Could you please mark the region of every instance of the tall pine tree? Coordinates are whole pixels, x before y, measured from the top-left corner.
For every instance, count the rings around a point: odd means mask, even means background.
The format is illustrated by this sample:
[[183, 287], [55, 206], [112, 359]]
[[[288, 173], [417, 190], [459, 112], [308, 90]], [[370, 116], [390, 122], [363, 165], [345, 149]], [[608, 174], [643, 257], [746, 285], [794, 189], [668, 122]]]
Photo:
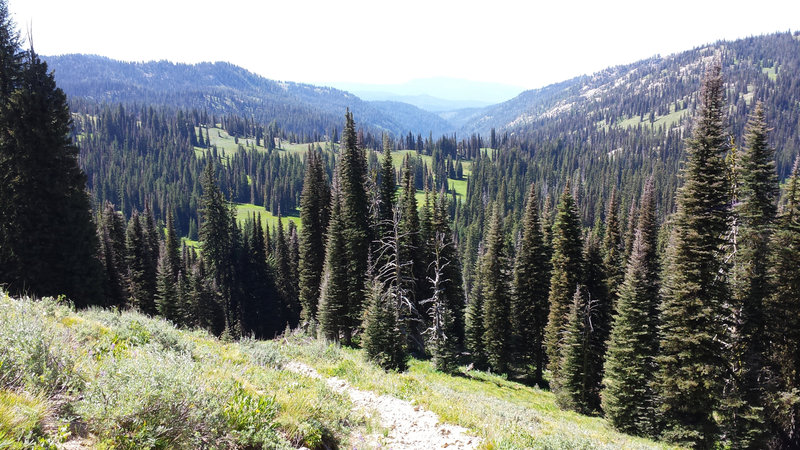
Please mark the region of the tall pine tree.
[[500, 204], [495, 206], [490, 223], [490, 227], [485, 240], [486, 253], [482, 259], [481, 269], [483, 280], [483, 314], [484, 330], [483, 343], [489, 364], [494, 371], [501, 373], [507, 372], [511, 347], [510, 308], [510, 264], [506, 245]]
[[786, 184], [784, 195], [786, 203], [777, 221], [776, 228], [772, 241], [772, 256], [770, 260], [770, 273], [773, 289], [766, 302], [766, 309], [768, 317], [766, 329], [770, 344], [767, 363], [772, 373], [773, 392], [769, 396], [769, 417], [772, 427], [771, 431], [773, 436], [771, 444], [776, 448], [800, 448], [800, 354], [800, 269], [800, 187], [800, 157], [795, 162], [791, 176]]
[[732, 231], [736, 237], [736, 253], [732, 270], [733, 286], [730, 349], [728, 356], [730, 371], [725, 389], [723, 415], [725, 440], [733, 446], [743, 448], [763, 446], [766, 437], [764, 424], [764, 354], [766, 347], [764, 304], [770, 292], [768, 275], [770, 246], [777, 209], [778, 183], [773, 150], [767, 145], [767, 133], [763, 105], [758, 102], [747, 126], [745, 148], [738, 171], [739, 178], [734, 226], [738, 228]]
[[342, 312], [345, 322], [343, 333], [343, 343], [350, 346], [354, 330], [361, 324], [362, 312], [365, 302], [365, 286], [370, 239], [368, 198], [365, 186], [367, 173], [365, 156], [358, 144], [356, 131], [352, 113], [348, 109], [342, 138], [341, 155], [338, 166], [340, 189], [341, 229], [344, 245], [344, 257], [336, 261], [337, 264], [344, 264], [347, 269], [347, 281], [348, 301], [346, 307]]
[[320, 290], [320, 297], [317, 318], [321, 334], [328, 340], [339, 342], [346, 328], [350, 326], [346, 314], [351, 294], [348, 282], [348, 266], [341, 263], [346, 256], [346, 239], [344, 233], [344, 223], [340, 188], [338, 174], [336, 174], [332, 183], [331, 212], [327, 233], [327, 238], [325, 252], [325, 261]]
[[529, 367], [533, 366], [533, 381], [538, 384], [542, 384], [545, 358], [544, 349], [544, 332], [548, 316], [549, 264], [544, 246], [543, 234], [539, 214], [538, 202], [535, 185], [531, 184], [523, 217], [521, 238], [514, 265], [511, 311], [511, 320], [514, 337], [516, 364], [525, 370]]
[[0, 87], [3, 95], [0, 99], [0, 204], [3, 212], [0, 221], [0, 282], [12, 293], [27, 293], [41, 296], [66, 294], [79, 306], [102, 303], [102, 266], [98, 258], [98, 240], [91, 214], [89, 198], [85, 190], [86, 177], [78, 164], [78, 148], [69, 140], [71, 118], [65, 93], [56, 86], [53, 74], [48, 72], [47, 66], [32, 49], [21, 56], [15, 31], [4, 1], [0, 6]]
[[662, 315], [658, 381], [659, 385], [660, 412], [666, 422], [665, 437], [671, 441], [709, 449], [717, 440], [719, 431], [714, 412], [718, 409], [725, 375], [724, 345], [722, 339], [726, 334], [725, 321], [726, 313], [725, 304], [729, 298], [726, 276], [727, 269], [720, 255], [726, 242], [729, 215], [728, 186], [723, 158], [729, 147], [729, 140], [725, 132], [724, 107], [724, 86], [718, 62], [707, 72], [700, 94], [700, 103], [695, 119], [691, 138], [687, 140], [687, 160], [683, 175], [684, 184], [679, 190], [677, 202], [678, 206], [664, 300], [661, 310]]
[[320, 293], [319, 289], [324, 264], [325, 246], [325, 235], [328, 224], [330, 203], [330, 189], [327, 182], [325, 171], [320, 153], [316, 151], [309, 151], [306, 163], [306, 170], [300, 204], [300, 215], [302, 226], [299, 232], [300, 236], [299, 261], [299, 292], [301, 307], [301, 321], [306, 325], [316, 320], [316, 316]]
[[606, 356], [604, 379], [605, 388], [602, 393], [602, 409], [612, 425], [618, 430], [637, 435], [652, 435], [655, 431], [654, 425], [656, 404], [653, 382], [658, 342], [658, 317], [660, 268], [657, 246], [657, 225], [652, 178], [644, 187], [639, 210], [639, 217], [630, 259], [619, 294]]
[[557, 209], [556, 217], [552, 230], [552, 258], [551, 263], [552, 269], [550, 282], [548, 323], [545, 329], [545, 345], [549, 368], [556, 385], [552, 387], [558, 389], [557, 381], [559, 377], [561, 358], [561, 338], [567, 327], [570, 306], [579, 283], [582, 278], [583, 264], [581, 229], [577, 208], [570, 191], [570, 186], [568, 182], [561, 196]]

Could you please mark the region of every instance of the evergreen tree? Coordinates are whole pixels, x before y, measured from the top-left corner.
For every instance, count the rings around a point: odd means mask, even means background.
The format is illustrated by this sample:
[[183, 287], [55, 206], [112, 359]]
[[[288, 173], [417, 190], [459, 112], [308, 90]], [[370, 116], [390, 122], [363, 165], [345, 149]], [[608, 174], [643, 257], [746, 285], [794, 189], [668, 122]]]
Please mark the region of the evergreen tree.
[[[433, 225], [434, 241], [428, 244], [433, 246], [432, 259], [440, 258], [439, 268], [442, 273], [441, 282], [442, 293], [446, 299], [444, 303], [452, 320], [446, 329], [446, 334], [457, 350], [465, 347], [465, 300], [462, 271], [458, 249], [450, 222], [448, 200], [443, 193], [436, 198], [433, 214]], [[434, 285], [433, 281], [429, 279], [429, 284]], [[436, 266], [432, 263], [432, 269]]]
[[542, 375], [545, 360], [544, 347], [544, 332], [547, 321], [549, 281], [549, 263], [544, 246], [542, 229], [539, 216], [538, 203], [535, 185], [531, 184], [523, 217], [521, 238], [514, 265], [511, 311], [511, 321], [514, 338], [516, 364], [525, 369], [533, 365], [533, 381], [541, 385], [543, 381]]
[[[400, 255], [403, 289], [410, 294], [408, 307], [401, 309], [400, 314], [410, 350], [419, 354], [424, 353], [424, 343], [419, 326], [427, 317], [427, 312], [420, 303], [424, 298], [425, 266], [421, 256], [422, 250], [422, 235], [413, 175], [407, 158], [404, 164], [401, 186], [402, 191], [398, 204], [399, 214], [398, 235], [400, 251]], [[425, 208], [422, 208], [426, 215], [429, 211]]]
[[501, 213], [501, 207], [497, 203], [490, 221], [490, 227], [485, 242], [486, 252], [482, 260], [483, 294], [484, 347], [490, 367], [497, 372], [502, 373], [507, 372], [511, 346], [510, 311], [510, 279], [509, 259], [507, 253]]
[[320, 153], [316, 151], [310, 151], [307, 157], [306, 170], [300, 204], [300, 215], [302, 226], [299, 232], [299, 295], [302, 308], [301, 315], [302, 322], [307, 325], [316, 318], [320, 292], [319, 288], [324, 264], [325, 246], [325, 233], [328, 225], [330, 202], [330, 189], [327, 182], [325, 171]]
[[181, 267], [179, 250], [180, 240], [175, 229], [172, 213], [168, 211], [167, 216], [167, 224], [166, 237], [158, 263], [157, 276], [156, 296], [155, 300], [158, 313], [174, 323], [180, 323], [180, 312], [182, 308], [177, 284], [179, 279], [179, 274]]
[[605, 290], [612, 306], [616, 303], [617, 296], [617, 292], [621, 285], [625, 271], [625, 260], [623, 260], [624, 252], [622, 234], [619, 219], [619, 209], [616, 188], [614, 188], [610, 197], [606, 211], [604, 232], [603, 239], [603, 259], [602, 264], [605, 275]]
[[344, 264], [347, 269], [347, 281], [348, 301], [345, 309], [341, 311], [345, 321], [343, 332], [343, 343], [350, 346], [353, 332], [360, 324], [365, 300], [365, 285], [370, 238], [369, 227], [368, 196], [365, 188], [366, 178], [366, 159], [363, 152], [359, 147], [352, 113], [347, 110], [344, 130], [342, 135], [341, 156], [338, 167], [340, 188], [341, 228], [345, 250], [344, 257], [337, 260], [336, 264]]
[[392, 160], [392, 145], [388, 135], [385, 134], [383, 141], [383, 159], [381, 163], [379, 193], [379, 211], [378, 218], [379, 224], [383, 224], [381, 228], [382, 232], [387, 232], [393, 219], [393, 215], [396, 193], [396, 187], [395, 172]]
[[104, 306], [124, 308], [128, 301], [128, 290], [126, 256], [126, 227], [122, 215], [115, 210], [112, 204], [107, 203], [101, 214], [100, 225], [98, 231], [101, 247], [101, 260], [105, 271], [104, 282]]
[[156, 278], [156, 285], [155, 304], [158, 314], [174, 323], [178, 323], [179, 317], [180, 305], [178, 300], [177, 279], [173, 277], [171, 269], [169, 265], [167, 251], [165, 247], [161, 254], [158, 263]]
[[465, 321], [466, 331], [465, 336], [466, 346], [471, 356], [472, 362], [477, 368], [482, 369], [486, 366], [487, 362], [486, 353], [484, 345], [484, 336], [485, 332], [483, 312], [484, 308], [484, 278], [481, 268], [483, 264], [484, 255], [483, 255], [476, 261], [475, 278], [472, 289], [469, 296], [469, 301], [467, 305]]
[[735, 205], [734, 215], [735, 257], [732, 269], [733, 286], [731, 346], [728, 358], [731, 372], [726, 383], [723, 408], [723, 427], [726, 440], [734, 447], [747, 448], [763, 446], [765, 435], [763, 408], [764, 404], [764, 354], [766, 347], [764, 304], [770, 291], [768, 274], [770, 246], [777, 209], [778, 183], [773, 151], [767, 144], [767, 134], [763, 105], [758, 102], [747, 126], [745, 151], [741, 159], [738, 201]]
[[79, 306], [101, 303], [103, 279], [96, 228], [92, 220], [89, 199], [85, 190], [86, 177], [78, 164], [78, 149], [69, 141], [71, 118], [65, 93], [56, 86], [53, 74], [48, 72], [47, 66], [31, 48], [21, 59], [16, 32], [8, 15], [6, 3], [0, 4], [0, 73], [0, 137], [0, 206], [2, 210], [0, 221], [0, 282], [13, 294], [27, 293], [41, 296], [66, 294]]
[[[207, 277], [214, 292], [215, 297], [222, 309], [222, 329], [213, 329], [218, 333], [225, 331], [231, 332], [236, 321], [234, 316], [235, 312], [231, 302], [233, 278], [232, 268], [233, 264], [232, 257], [233, 246], [230, 213], [218, 184], [213, 161], [208, 161], [202, 177], [202, 187], [203, 191], [201, 212], [200, 239], [203, 244], [202, 256]], [[201, 311], [200, 315], [206, 317], [211, 315], [211, 311]], [[205, 302], [205, 306], [216, 306], [211, 302]]]
[[607, 339], [610, 332], [612, 316], [612, 305], [606, 287], [607, 275], [604, 269], [601, 238], [598, 234], [599, 225], [593, 229], [587, 236], [584, 247], [584, 262], [583, 285], [586, 305], [584, 311], [592, 314], [584, 318], [587, 322], [588, 329], [584, 330], [585, 337], [584, 352], [582, 356], [584, 364], [581, 395], [584, 399], [581, 403], [581, 409], [585, 411], [595, 411], [600, 409], [600, 392], [602, 381]]
[[769, 272], [773, 287], [771, 295], [767, 298], [766, 307], [768, 319], [766, 323], [767, 334], [770, 344], [768, 360], [768, 366], [772, 375], [773, 392], [769, 395], [769, 413], [773, 437], [770, 443], [773, 448], [800, 448], [800, 373], [800, 269], [800, 187], [800, 158], [797, 158], [791, 176], [786, 184], [784, 195], [786, 203], [777, 221], [775, 232], [772, 241], [772, 254]]
[[392, 369], [402, 371], [406, 369], [407, 357], [403, 343], [404, 339], [398, 325], [398, 319], [393, 290], [385, 290], [384, 285], [379, 278], [373, 277], [369, 285], [369, 297], [370, 301], [366, 314], [364, 325], [363, 347], [368, 357], [386, 370]]
[[557, 210], [552, 232], [552, 247], [551, 274], [549, 296], [549, 308], [548, 321], [545, 331], [545, 347], [552, 378], [557, 383], [553, 388], [558, 389], [557, 382], [559, 375], [561, 356], [560, 342], [562, 335], [567, 330], [569, 310], [577, 287], [582, 277], [582, 244], [580, 224], [576, 205], [570, 192], [571, 188], [568, 182], [561, 196]]
[[604, 379], [605, 388], [602, 393], [602, 407], [605, 415], [617, 430], [637, 435], [652, 435], [655, 431], [656, 401], [652, 382], [656, 368], [655, 364], [658, 342], [657, 317], [659, 301], [659, 257], [657, 247], [657, 226], [652, 177], [647, 183], [642, 194], [637, 229], [623, 284], [620, 289], [606, 356]]
[[294, 326], [299, 316], [299, 305], [297, 305], [297, 298], [293, 284], [291, 265], [291, 261], [290, 248], [285, 235], [282, 219], [279, 214], [277, 223], [275, 260], [276, 278], [276, 282], [281, 301], [281, 313], [284, 319], [290, 326]]
[[685, 181], [678, 194], [678, 206], [664, 300], [661, 310], [662, 315], [658, 381], [659, 385], [660, 411], [666, 422], [665, 437], [672, 441], [709, 449], [717, 439], [719, 429], [713, 414], [719, 406], [726, 366], [722, 337], [726, 335], [724, 303], [729, 299], [725, 275], [727, 269], [720, 255], [726, 242], [729, 214], [728, 189], [723, 158], [728, 149], [728, 139], [724, 130], [723, 102], [724, 88], [720, 66], [715, 64], [704, 80], [691, 139], [687, 139], [687, 159], [683, 177]]
[[141, 216], [135, 211], [129, 222], [126, 233], [126, 264], [128, 268], [128, 289], [130, 296], [130, 306], [138, 308], [141, 312], [152, 315], [156, 313], [154, 300], [156, 279], [155, 269], [150, 266], [149, 246], [142, 225]]
[[595, 400], [596, 392], [593, 379], [594, 369], [592, 362], [598, 340], [592, 336], [594, 332], [592, 324], [594, 303], [590, 294], [584, 286], [579, 285], [576, 289], [568, 314], [567, 327], [564, 334], [560, 367], [558, 374], [558, 379], [553, 379], [558, 387], [556, 398], [560, 407], [586, 414], [593, 412], [596, 408]]
[[349, 324], [345, 314], [349, 305], [349, 298], [352, 294], [349, 289], [348, 278], [348, 267], [341, 263], [346, 256], [346, 241], [344, 233], [344, 223], [338, 173], [334, 178], [332, 186], [331, 205], [331, 212], [327, 235], [324, 269], [320, 289], [320, 299], [317, 317], [322, 335], [328, 340], [339, 342]]

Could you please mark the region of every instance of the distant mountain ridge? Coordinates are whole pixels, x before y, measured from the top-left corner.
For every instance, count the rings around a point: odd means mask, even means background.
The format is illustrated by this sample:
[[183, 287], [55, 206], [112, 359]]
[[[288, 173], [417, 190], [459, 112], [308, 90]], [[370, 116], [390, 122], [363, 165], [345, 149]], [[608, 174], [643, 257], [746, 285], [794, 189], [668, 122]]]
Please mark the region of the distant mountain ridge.
[[435, 114], [407, 105], [395, 115], [394, 110], [362, 100], [350, 93], [333, 88], [292, 82], [270, 80], [231, 64], [219, 62], [214, 63], [182, 64], [165, 61], [137, 62], [124, 62], [94, 55], [71, 54], [44, 58], [55, 75], [59, 86], [71, 97], [78, 97], [98, 102], [152, 104], [205, 110], [215, 114], [235, 114], [264, 123], [275, 121], [285, 130], [310, 136], [316, 134], [323, 135], [334, 127], [341, 127], [345, 110], [351, 108], [359, 126], [378, 132], [386, 131], [398, 135], [409, 132], [442, 134], [454, 130], [449, 123]]
[[[735, 93], [730, 100], [749, 102], [753, 97], [769, 102], [780, 89], [794, 99], [799, 101], [797, 69], [800, 64], [800, 35], [796, 33], [777, 33], [732, 41], [721, 41], [663, 57], [657, 56], [625, 65], [611, 67], [591, 75], [583, 75], [538, 89], [526, 91], [512, 99], [483, 109], [460, 127], [462, 132], [488, 132], [491, 128], [525, 134], [535, 129], [546, 128], [568, 117], [580, 115], [593, 124], [604, 120], [609, 127], [635, 125], [631, 118], [649, 116], [652, 111], [655, 121], [692, 105], [702, 77], [707, 67], [714, 58], [721, 59], [725, 80]], [[672, 117], [669, 122], [674, 122], [678, 117]]]
[[[175, 64], [170, 62], [126, 63], [96, 56], [70, 55], [45, 58], [68, 95], [100, 102], [130, 102], [202, 109], [219, 114], [234, 113], [264, 123], [275, 121], [285, 130], [307, 136], [324, 135], [335, 127], [340, 127], [345, 109], [349, 107], [354, 113], [358, 126], [376, 132], [388, 131], [397, 136], [412, 133], [437, 135], [457, 133], [461, 138], [477, 132], [486, 137], [492, 130], [535, 145], [542, 142], [569, 142], [607, 154], [638, 143], [641, 137], [662, 130], [685, 126], [689, 123], [704, 70], [716, 58], [722, 62], [725, 80], [729, 87], [730, 121], [734, 136], [741, 136], [749, 107], [754, 99], [765, 102], [768, 122], [775, 128], [771, 135], [786, 148], [778, 152], [778, 165], [783, 175], [800, 143], [797, 131], [800, 112], [800, 36], [797, 32], [766, 35], [731, 41], [722, 41], [667, 56], [658, 56], [523, 92], [507, 101], [487, 106], [448, 110], [426, 111], [399, 95], [394, 101], [367, 101], [349, 92], [335, 88], [269, 80], [228, 63]], [[421, 102], [438, 100], [409, 93]], [[435, 79], [435, 84], [447, 79]]]

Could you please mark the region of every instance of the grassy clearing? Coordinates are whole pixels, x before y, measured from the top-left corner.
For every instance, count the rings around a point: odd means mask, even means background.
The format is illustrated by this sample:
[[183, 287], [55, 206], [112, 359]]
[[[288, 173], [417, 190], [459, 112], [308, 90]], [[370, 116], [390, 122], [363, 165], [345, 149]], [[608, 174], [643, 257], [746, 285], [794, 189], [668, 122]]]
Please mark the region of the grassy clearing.
[[[271, 214], [272, 213], [264, 208], [264, 207], [252, 204], [236, 204], [237, 221], [244, 222], [248, 217], [252, 217], [253, 213], [260, 213], [263, 226], [269, 226], [270, 229], [277, 226], [278, 221], [278, 217]], [[291, 220], [300, 230], [301, 222], [298, 211], [291, 215], [283, 216], [283, 226], [288, 227], [287, 221]]]
[[622, 434], [612, 430], [604, 419], [558, 410], [553, 393], [510, 381], [503, 377], [464, 368], [455, 377], [435, 371], [429, 362], [412, 360], [407, 373], [387, 373], [366, 361], [362, 351], [342, 348], [295, 335], [292, 339], [269, 342], [271, 346], [285, 357], [305, 362], [326, 376], [335, 376], [345, 379], [357, 388], [395, 396], [423, 406], [438, 414], [441, 420], [465, 426], [483, 439], [483, 449], [550, 448], [625, 448], [630, 449], [671, 448], [663, 444]]
[[766, 74], [771, 81], [776, 81], [778, 71], [776, 66], [772, 66], [774, 67], [763, 67], [762, 69], [762, 73]]
[[353, 412], [350, 400], [330, 390], [324, 382], [282, 370], [283, 359], [270, 344], [246, 339], [236, 343], [224, 343], [202, 331], [179, 331], [166, 321], [153, 319], [134, 312], [121, 312], [92, 309], [78, 313], [54, 300], [15, 300], [0, 292], [0, 448], [51, 448], [81, 433], [96, 448], [287, 448], [305, 446], [315, 449], [347, 444], [353, 429], [371, 431], [370, 420]]
[[[234, 155], [240, 146], [255, 148], [257, 151], [266, 152], [267, 150], [266, 145], [256, 145], [255, 139], [251, 138], [235, 138], [223, 129], [215, 127], [210, 127], [207, 129], [210, 142], [209, 147], [215, 145], [225, 158]], [[291, 154], [306, 155], [309, 145], [314, 146], [318, 145], [325, 150], [330, 146], [328, 142], [296, 143], [292, 143], [281, 140], [277, 151]], [[207, 149], [195, 147], [196, 156], [202, 156]], [[195, 135], [199, 128], [195, 126]]]

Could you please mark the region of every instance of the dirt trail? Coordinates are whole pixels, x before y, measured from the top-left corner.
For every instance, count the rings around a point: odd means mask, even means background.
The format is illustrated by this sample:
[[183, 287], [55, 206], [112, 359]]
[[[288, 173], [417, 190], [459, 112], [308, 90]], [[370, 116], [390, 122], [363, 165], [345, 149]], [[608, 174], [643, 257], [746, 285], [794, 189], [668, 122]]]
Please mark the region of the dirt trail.
[[407, 401], [386, 395], [379, 396], [371, 392], [356, 389], [343, 380], [335, 377], [323, 378], [312, 368], [302, 363], [292, 361], [284, 365], [285, 369], [319, 379], [324, 379], [331, 389], [340, 393], [347, 393], [357, 408], [369, 411], [373, 410], [379, 412], [381, 425], [389, 430], [388, 436], [366, 436], [361, 439], [367, 448], [384, 448], [396, 450], [422, 450], [446, 448], [451, 449], [475, 449], [481, 440], [468, 434], [468, 430], [459, 426], [440, 423], [437, 415]]

